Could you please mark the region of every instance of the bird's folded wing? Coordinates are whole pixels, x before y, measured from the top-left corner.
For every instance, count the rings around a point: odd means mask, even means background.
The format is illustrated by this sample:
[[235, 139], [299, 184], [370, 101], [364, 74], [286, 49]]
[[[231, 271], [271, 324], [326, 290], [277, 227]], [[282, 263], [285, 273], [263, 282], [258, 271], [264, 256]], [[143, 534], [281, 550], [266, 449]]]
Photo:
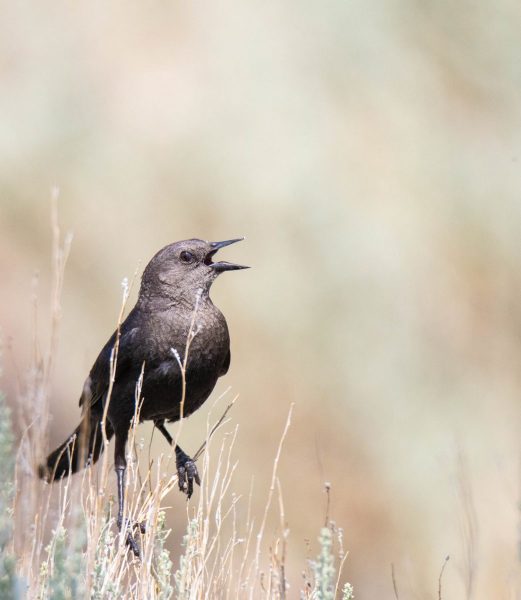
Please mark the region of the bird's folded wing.
[[79, 401], [79, 405], [85, 408], [91, 408], [103, 399], [109, 388], [111, 375], [111, 370], [115, 364], [117, 378], [121, 377], [128, 370], [131, 365], [130, 357], [135, 356], [132, 350], [138, 330], [138, 327], [132, 327], [132, 320], [130, 315], [121, 326], [116, 354], [115, 345], [117, 338], [117, 330], [111, 337], [105, 345], [98, 356], [84, 384], [83, 390]]

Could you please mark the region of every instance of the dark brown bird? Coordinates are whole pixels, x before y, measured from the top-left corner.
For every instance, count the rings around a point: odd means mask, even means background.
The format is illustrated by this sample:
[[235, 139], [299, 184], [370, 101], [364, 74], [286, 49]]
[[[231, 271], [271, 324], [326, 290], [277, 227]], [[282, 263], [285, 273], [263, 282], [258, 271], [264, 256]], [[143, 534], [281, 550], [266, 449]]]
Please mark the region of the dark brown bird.
[[[83, 410], [82, 421], [70, 437], [51, 454], [39, 468], [40, 477], [53, 482], [99, 460], [104, 445], [101, 427], [107, 401], [105, 429], [108, 439], [115, 437], [115, 467], [118, 485], [118, 527], [123, 525], [123, 506], [126, 463], [125, 451], [130, 425], [136, 411], [136, 387], [141, 376], [141, 396], [140, 421], [152, 420], [171, 445], [174, 441], [165, 427], [165, 421], [173, 422], [190, 415], [206, 401], [220, 376], [227, 373], [230, 363], [230, 340], [226, 320], [209, 296], [210, 286], [221, 272], [248, 268], [227, 262], [213, 262], [214, 255], [221, 248], [244, 238], [209, 243], [198, 239], [176, 242], [165, 247], [154, 256], [144, 270], [137, 304], [102, 349], [85, 382], [79, 403]], [[175, 450], [180, 489], [191, 496], [194, 482], [200, 483], [195, 463], [177, 445]], [[130, 532], [127, 541], [136, 555], [140, 553]], [[111, 364], [115, 364], [115, 377], [110, 395]]]

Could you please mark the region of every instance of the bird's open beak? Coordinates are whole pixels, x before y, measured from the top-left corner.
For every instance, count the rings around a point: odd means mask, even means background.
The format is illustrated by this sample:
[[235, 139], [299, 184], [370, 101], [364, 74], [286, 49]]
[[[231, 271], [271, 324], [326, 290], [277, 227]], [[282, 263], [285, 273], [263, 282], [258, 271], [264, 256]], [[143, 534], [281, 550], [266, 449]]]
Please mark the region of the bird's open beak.
[[211, 267], [214, 271], [219, 272], [249, 268], [248, 266], [240, 265], [223, 261], [216, 262], [212, 262], [212, 258], [216, 253], [219, 249], [232, 244], [243, 240], [245, 238], [238, 238], [229, 240], [217, 242], [211, 242], [210, 244], [211, 250], [208, 254], [205, 260], [205, 264]]

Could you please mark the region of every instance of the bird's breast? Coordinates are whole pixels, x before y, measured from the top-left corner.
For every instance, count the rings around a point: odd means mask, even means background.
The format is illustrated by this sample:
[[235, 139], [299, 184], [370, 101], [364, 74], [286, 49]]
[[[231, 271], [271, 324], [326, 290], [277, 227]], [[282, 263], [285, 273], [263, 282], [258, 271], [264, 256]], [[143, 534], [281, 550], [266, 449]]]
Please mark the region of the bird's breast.
[[201, 376], [207, 371], [209, 375], [222, 364], [227, 355], [229, 348], [229, 335], [227, 325], [223, 315], [213, 305], [205, 307], [200, 308], [194, 318], [193, 313], [182, 319], [178, 314], [162, 321], [161, 327], [154, 326], [155, 337], [152, 352], [147, 361], [150, 366], [154, 365], [158, 376], [169, 378], [175, 377], [179, 372], [180, 365], [186, 366], [186, 376]]
[[174, 421], [179, 417], [179, 405], [182, 395], [183, 371], [186, 392], [184, 410], [185, 417], [195, 410], [207, 399], [220, 375], [229, 350], [229, 335], [225, 319], [219, 311], [203, 311], [187, 324], [180, 324], [178, 320], [170, 326], [164, 325], [156, 345], [157, 354], [145, 365], [146, 378], [143, 392], [145, 399], [142, 411], [143, 419], [156, 418], [167, 418]]

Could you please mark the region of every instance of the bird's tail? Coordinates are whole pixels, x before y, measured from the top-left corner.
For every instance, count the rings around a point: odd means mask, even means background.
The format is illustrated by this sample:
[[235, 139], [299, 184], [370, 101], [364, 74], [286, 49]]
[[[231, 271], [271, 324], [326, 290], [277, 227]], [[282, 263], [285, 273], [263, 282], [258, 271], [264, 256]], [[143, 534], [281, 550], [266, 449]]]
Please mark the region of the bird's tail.
[[[38, 474], [40, 478], [50, 482], [57, 480], [74, 473], [90, 464], [95, 464], [102, 452], [104, 447], [100, 415], [93, 412], [86, 413], [76, 430], [57, 448], [48, 456], [45, 462], [38, 467]], [[112, 437], [114, 432], [109, 422], [106, 422], [106, 433], [108, 440]]]

